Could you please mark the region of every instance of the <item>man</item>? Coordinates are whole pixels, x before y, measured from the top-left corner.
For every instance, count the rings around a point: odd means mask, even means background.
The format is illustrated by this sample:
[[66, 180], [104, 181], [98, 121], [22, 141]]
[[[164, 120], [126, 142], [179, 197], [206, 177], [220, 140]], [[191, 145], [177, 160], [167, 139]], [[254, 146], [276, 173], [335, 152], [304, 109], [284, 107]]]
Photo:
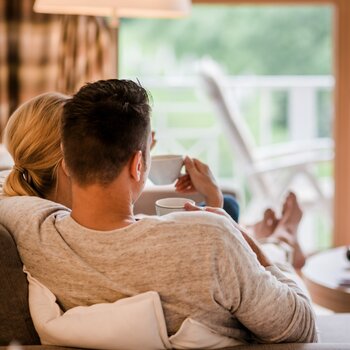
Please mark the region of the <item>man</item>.
[[[55, 294], [62, 308], [66, 310], [78, 305], [89, 305], [102, 302], [110, 302], [150, 290], [160, 293], [169, 335], [174, 334], [188, 316], [218, 333], [241, 341], [280, 342], [317, 342], [314, 314], [308, 298], [300, 288], [273, 265], [253, 241], [239, 231], [232, 221], [212, 209], [134, 220], [133, 205], [142, 191], [149, 171], [151, 138], [150, 115], [147, 93], [139, 84], [124, 80], [107, 80], [85, 85], [65, 106], [62, 129], [62, 144], [65, 163], [62, 167], [70, 177], [72, 186], [72, 211], [53, 202], [33, 197], [13, 197], [0, 201], [0, 219], [14, 235], [22, 260], [29, 272]], [[189, 205], [188, 210], [197, 210]]]

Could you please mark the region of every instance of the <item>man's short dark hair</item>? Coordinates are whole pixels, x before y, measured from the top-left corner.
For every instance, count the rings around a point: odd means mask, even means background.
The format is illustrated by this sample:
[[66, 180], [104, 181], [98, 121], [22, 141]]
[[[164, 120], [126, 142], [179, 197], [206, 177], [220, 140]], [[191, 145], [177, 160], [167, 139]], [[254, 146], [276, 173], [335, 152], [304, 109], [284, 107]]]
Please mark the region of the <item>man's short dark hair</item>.
[[110, 79], [86, 84], [65, 104], [62, 121], [62, 140], [64, 157], [72, 178], [81, 185], [86, 185], [95, 183], [108, 184], [118, 176], [124, 166], [136, 151], [141, 150], [145, 153], [150, 127], [150, 109], [148, 95], [146, 91], [141, 85], [130, 80], [124, 80]]

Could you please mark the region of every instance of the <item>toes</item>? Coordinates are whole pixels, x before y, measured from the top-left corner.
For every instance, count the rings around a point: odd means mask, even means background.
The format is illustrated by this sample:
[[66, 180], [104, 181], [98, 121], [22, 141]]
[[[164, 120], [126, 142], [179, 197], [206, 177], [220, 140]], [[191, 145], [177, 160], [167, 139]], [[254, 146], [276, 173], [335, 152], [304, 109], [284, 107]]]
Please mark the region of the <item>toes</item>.
[[287, 199], [287, 201], [291, 204], [289, 205], [294, 206], [298, 204], [297, 202], [297, 198], [294, 192], [289, 192]]
[[266, 209], [264, 213], [264, 217], [263, 221], [269, 226], [272, 226], [274, 223], [276, 219], [276, 217], [275, 213], [272, 209], [268, 208], [270, 209]]
[[269, 208], [265, 210], [264, 213], [264, 219], [268, 219], [272, 217], [274, 214], [273, 210], [270, 208]]
[[302, 211], [298, 202], [297, 197], [294, 192], [290, 192], [288, 196], [288, 200], [289, 204], [288, 207], [289, 207], [291, 211], [293, 211], [296, 216], [301, 218], [302, 214]]
[[276, 216], [276, 214], [274, 210], [270, 209], [271, 213], [271, 219], [275, 222], [278, 220]]
[[294, 192], [289, 192], [288, 195], [288, 197], [296, 201], [297, 200], [296, 195]]
[[294, 206], [298, 206], [298, 204], [296, 196], [294, 192], [289, 192], [283, 204], [282, 211], [282, 216], [284, 216], [286, 212], [292, 210], [292, 209]]

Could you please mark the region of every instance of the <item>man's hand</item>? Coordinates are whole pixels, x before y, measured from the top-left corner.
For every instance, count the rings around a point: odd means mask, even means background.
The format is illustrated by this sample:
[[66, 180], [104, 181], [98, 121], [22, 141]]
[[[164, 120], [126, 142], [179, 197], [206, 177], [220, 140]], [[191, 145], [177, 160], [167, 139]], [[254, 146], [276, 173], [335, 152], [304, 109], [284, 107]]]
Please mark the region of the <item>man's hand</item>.
[[227, 212], [220, 208], [207, 207], [209, 206], [203, 207], [199, 207], [188, 202], [185, 205], [185, 211], [206, 211], [211, 212], [218, 215], [224, 216], [230, 220], [234, 227], [240, 231], [243, 237], [256, 255], [259, 262], [263, 267], [271, 266], [272, 262], [269, 259], [263, 252], [259, 246], [258, 242], [253, 238], [251, 236], [247, 231], [232, 219], [230, 215], [226, 213]]
[[196, 159], [192, 159], [187, 156], [184, 161], [184, 165], [186, 170], [186, 175], [180, 176], [175, 185], [176, 191], [182, 193], [190, 193], [197, 192], [204, 196], [206, 204], [212, 207], [222, 208], [223, 204], [223, 196], [221, 191], [219, 188], [211, 171], [207, 165]]

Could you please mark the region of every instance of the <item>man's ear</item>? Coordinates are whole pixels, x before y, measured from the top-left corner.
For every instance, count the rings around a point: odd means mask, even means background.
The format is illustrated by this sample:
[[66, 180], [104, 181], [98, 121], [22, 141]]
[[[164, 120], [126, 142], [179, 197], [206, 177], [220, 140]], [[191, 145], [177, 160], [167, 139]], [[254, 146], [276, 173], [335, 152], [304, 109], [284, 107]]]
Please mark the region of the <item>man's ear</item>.
[[143, 166], [143, 161], [142, 152], [143, 151], [139, 150], [133, 156], [131, 160], [130, 167], [130, 174], [133, 179], [138, 182], [141, 180], [142, 176]]

